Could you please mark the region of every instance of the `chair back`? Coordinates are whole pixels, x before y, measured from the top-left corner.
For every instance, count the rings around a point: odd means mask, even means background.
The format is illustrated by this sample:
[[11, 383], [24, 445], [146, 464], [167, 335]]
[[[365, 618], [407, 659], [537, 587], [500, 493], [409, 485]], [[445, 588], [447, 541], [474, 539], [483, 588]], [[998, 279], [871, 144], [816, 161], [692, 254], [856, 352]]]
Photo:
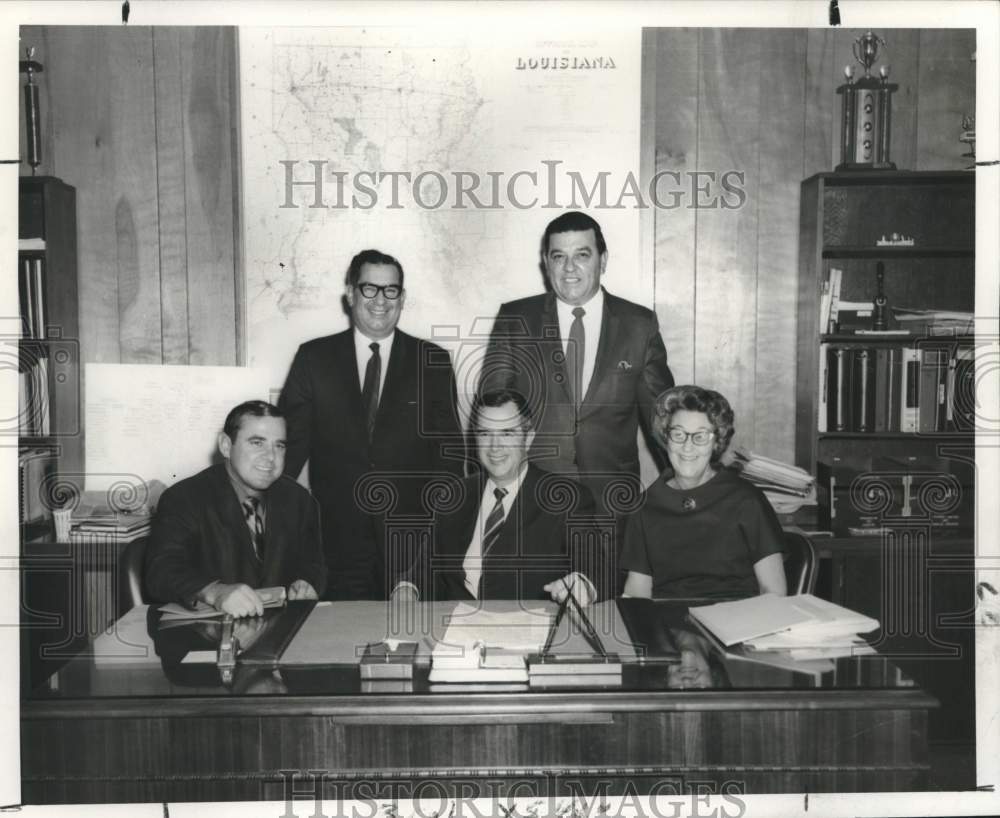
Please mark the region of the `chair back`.
[[144, 603], [143, 582], [144, 554], [147, 542], [147, 537], [141, 537], [127, 544], [121, 559], [119, 584], [120, 588], [120, 607], [126, 610]]
[[812, 594], [815, 588], [817, 569], [817, 560], [815, 550], [810, 539], [799, 532], [784, 531], [784, 567], [787, 585], [787, 593], [791, 595], [807, 593]]

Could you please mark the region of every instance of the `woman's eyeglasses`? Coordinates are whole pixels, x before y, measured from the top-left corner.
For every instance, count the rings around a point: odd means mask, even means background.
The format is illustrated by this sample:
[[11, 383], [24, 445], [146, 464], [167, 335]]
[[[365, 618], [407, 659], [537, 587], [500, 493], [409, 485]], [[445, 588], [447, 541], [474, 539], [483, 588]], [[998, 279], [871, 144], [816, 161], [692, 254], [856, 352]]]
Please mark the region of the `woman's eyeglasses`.
[[684, 445], [689, 438], [695, 446], [703, 446], [707, 445], [711, 442], [715, 435], [714, 431], [706, 430], [700, 430], [693, 432], [688, 432], [677, 426], [668, 428], [667, 435], [670, 441], [677, 445]]

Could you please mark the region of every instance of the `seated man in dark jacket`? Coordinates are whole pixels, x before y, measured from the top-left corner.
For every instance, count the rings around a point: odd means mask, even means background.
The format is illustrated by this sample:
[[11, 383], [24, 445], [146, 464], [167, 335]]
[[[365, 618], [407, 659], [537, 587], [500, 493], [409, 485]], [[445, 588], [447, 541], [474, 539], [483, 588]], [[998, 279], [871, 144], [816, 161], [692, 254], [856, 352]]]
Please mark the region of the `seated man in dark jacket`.
[[145, 561], [146, 590], [155, 601], [179, 602], [190, 607], [201, 601], [236, 617], [260, 615], [264, 607], [254, 588], [288, 586], [288, 599], [316, 599], [324, 590], [326, 574], [320, 541], [318, 509], [311, 495], [291, 478], [283, 475], [286, 431], [285, 421], [277, 407], [259, 400], [238, 404], [227, 417], [217, 445], [225, 461], [173, 485], [160, 498]]
[[430, 546], [402, 577], [393, 592], [393, 600], [553, 599], [561, 602], [570, 588], [582, 604], [593, 602], [607, 585], [610, 571], [603, 558], [599, 533], [593, 523], [593, 498], [583, 486], [562, 475], [547, 473], [526, 461], [534, 434], [532, 416], [524, 398], [516, 391], [500, 389], [478, 396], [472, 410], [472, 426], [481, 474], [465, 479], [454, 503], [436, 516]]

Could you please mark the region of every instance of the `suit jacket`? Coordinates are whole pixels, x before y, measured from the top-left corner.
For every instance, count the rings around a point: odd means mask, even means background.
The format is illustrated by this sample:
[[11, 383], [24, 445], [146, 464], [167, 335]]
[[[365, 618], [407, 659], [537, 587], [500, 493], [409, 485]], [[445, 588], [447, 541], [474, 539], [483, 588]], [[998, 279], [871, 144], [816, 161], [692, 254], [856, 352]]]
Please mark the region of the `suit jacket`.
[[[585, 487], [561, 475], [552, 475], [530, 464], [524, 479], [500, 531], [499, 538], [485, 559], [478, 599], [550, 599], [542, 586], [578, 570], [589, 578], [601, 596], [606, 596], [612, 585], [600, 534], [593, 522], [593, 499]], [[474, 534], [486, 478], [475, 476], [462, 480], [462, 489], [451, 510], [439, 513], [435, 519], [430, 542], [414, 565], [397, 579], [415, 584], [423, 599], [448, 600], [474, 599], [466, 587], [463, 561]]]
[[655, 314], [646, 308], [605, 292], [603, 316], [594, 369], [577, 417], [569, 390], [554, 293], [547, 293], [503, 304], [496, 318], [483, 375], [485, 385], [514, 387], [528, 398], [536, 415], [536, 435], [531, 452], [532, 461], [545, 469], [578, 474], [599, 498], [607, 481], [622, 473], [639, 476], [637, 429], [640, 421], [647, 430], [656, 396], [674, 384]]
[[307, 580], [320, 595], [324, 592], [326, 573], [320, 541], [318, 507], [307, 491], [285, 475], [281, 477], [264, 493], [266, 506], [263, 563], [256, 558], [245, 516], [224, 464], [217, 464], [175, 484], [164, 492], [160, 498], [145, 556], [144, 574], [149, 595], [156, 601], [182, 603], [193, 607], [196, 593], [211, 582], [244, 583], [252, 587], [286, 586], [299, 579]]
[[[401, 563], [410, 564], [414, 555], [395, 545], [407, 537], [386, 536], [394, 516], [431, 517], [424, 505], [424, 485], [434, 477], [456, 481], [462, 470], [463, 445], [457, 416], [454, 374], [448, 352], [430, 342], [422, 341], [397, 329], [387, 361], [382, 362], [387, 368], [372, 440], [369, 444], [352, 330], [302, 343], [295, 356], [279, 401], [287, 421], [286, 473], [296, 478], [308, 458], [310, 486], [320, 505], [326, 560], [329, 574], [328, 597], [336, 599], [385, 599], [389, 588], [385, 578], [395, 576]], [[444, 447], [450, 444], [454, 458], [446, 458]]]

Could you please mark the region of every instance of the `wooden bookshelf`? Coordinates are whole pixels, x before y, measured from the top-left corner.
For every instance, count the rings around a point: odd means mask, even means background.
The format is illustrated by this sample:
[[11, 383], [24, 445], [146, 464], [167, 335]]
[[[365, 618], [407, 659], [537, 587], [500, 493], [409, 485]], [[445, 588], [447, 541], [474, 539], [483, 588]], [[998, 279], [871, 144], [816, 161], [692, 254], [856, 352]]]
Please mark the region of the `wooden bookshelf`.
[[[19, 370], [29, 374], [31, 389], [23, 394], [19, 414], [19, 447], [51, 451], [53, 469], [61, 484], [82, 491], [84, 457], [83, 386], [80, 347], [77, 280], [76, 190], [56, 177], [22, 177], [19, 181], [19, 236], [18, 277], [21, 308], [21, 337], [19, 341]], [[43, 490], [42, 504], [65, 495], [61, 492], [54, 498], [47, 498]]]
[[[971, 440], [971, 429], [926, 429], [922, 432], [822, 428], [822, 374], [821, 347], [851, 349], [952, 349], [974, 346], [974, 337], [945, 335], [858, 335], [845, 331], [829, 332], [819, 319], [823, 283], [829, 280], [831, 268], [842, 270], [841, 300], [870, 303], [876, 292], [876, 263], [883, 263], [891, 329], [891, 306], [973, 312], [975, 300], [974, 242], [975, 176], [964, 172], [885, 171], [816, 174], [801, 185], [800, 253], [796, 432], [796, 464], [814, 472], [819, 462], [837, 457], [858, 458], [859, 470], [869, 470], [886, 446], [895, 457], [903, 445], [910, 454], [932, 457], [943, 442]], [[896, 233], [914, 238], [914, 246], [875, 246], [880, 237]]]

